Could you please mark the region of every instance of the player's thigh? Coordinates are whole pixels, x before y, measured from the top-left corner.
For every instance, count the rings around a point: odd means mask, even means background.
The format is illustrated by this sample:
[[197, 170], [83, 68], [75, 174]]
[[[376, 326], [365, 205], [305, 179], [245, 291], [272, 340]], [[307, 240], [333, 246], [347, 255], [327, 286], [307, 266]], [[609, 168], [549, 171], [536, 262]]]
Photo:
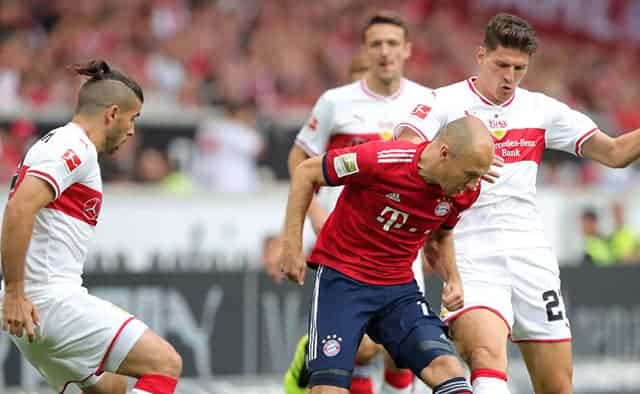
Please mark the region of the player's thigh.
[[310, 389], [310, 394], [348, 394], [349, 390], [348, 389], [331, 386], [321, 385], [317, 385], [319, 386], [315, 386]]
[[571, 342], [566, 341], [562, 342], [522, 342], [518, 344], [530, 375], [534, 390], [536, 394], [570, 394], [572, 391], [572, 359]]
[[513, 299], [514, 319], [512, 338], [514, 342], [531, 341], [545, 341], [550, 342], [571, 341], [571, 331], [561, 291], [561, 284], [555, 256], [551, 250], [546, 248], [538, 248], [519, 252], [509, 257], [513, 263], [511, 275], [513, 282]]
[[[446, 336], [446, 326], [431, 310], [414, 282], [406, 285], [395, 286], [388, 307], [375, 317], [367, 331], [375, 341], [383, 345], [395, 362], [397, 367], [411, 369], [416, 376], [422, 376], [425, 369], [429, 369], [433, 361], [442, 356], [450, 356], [455, 360], [455, 351], [452, 344]], [[458, 362], [458, 370], [442, 370], [449, 377], [447, 373], [460, 373], [456, 376], [464, 376], [464, 371]], [[426, 383], [432, 386], [441, 383], [430, 379]], [[430, 378], [436, 375], [427, 374]]]
[[454, 320], [449, 322], [450, 332], [457, 350], [472, 370], [485, 368], [506, 371], [507, 367], [507, 341], [509, 334], [509, 330], [503, 319], [491, 310], [481, 308], [477, 308], [460, 315]]
[[365, 334], [362, 339], [358, 348], [356, 355], [356, 363], [361, 364], [367, 364], [371, 363], [380, 352], [382, 348], [379, 344], [375, 343], [369, 336]]
[[381, 286], [371, 286], [354, 280], [336, 271], [321, 265], [316, 271], [316, 275], [310, 311], [309, 325], [308, 366], [310, 377], [310, 387], [319, 386], [329, 386], [349, 388], [351, 380], [351, 374], [355, 364], [355, 356], [370, 316], [379, 307], [376, 303], [384, 299], [378, 292]]
[[139, 378], [138, 377], [149, 374], [160, 374], [175, 377], [179, 377], [182, 371], [182, 359], [173, 346], [150, 329], [147, 329], [129, 352], [117, 371], [118, 374]]
[[126, 376], [118, 375], [113, 373], [105, 372], [101, 377], [99, 381], [93, 386], [85, 387], [82, 390], [82, 394], [126, 394], [127, 390], [128, 380]]

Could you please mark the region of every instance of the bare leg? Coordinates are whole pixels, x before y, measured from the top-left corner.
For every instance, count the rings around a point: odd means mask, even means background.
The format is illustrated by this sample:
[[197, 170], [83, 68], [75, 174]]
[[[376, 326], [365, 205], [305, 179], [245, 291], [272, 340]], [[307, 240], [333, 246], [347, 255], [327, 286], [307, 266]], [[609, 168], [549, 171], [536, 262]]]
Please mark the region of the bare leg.
[[536, 394], [572, 394], [572, 350], [570, 341], [562, 342], [523, 342], [518, 344], [527, 366], [532, 383]]

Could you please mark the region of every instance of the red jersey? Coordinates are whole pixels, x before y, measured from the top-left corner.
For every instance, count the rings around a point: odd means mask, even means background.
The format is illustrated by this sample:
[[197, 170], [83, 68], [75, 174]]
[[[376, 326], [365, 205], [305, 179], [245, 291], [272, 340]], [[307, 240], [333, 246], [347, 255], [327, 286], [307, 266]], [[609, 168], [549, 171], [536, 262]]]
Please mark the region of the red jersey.
[[378, 285], [388, 285], [408, 283], [413, 279], [412, 264], [430, 231], [441, 227], [452, 229], [458, 221], [460, 213], [478, 199], [480, 188], [450, 197], [446, 196], [439, 185], [428, 184], [418, 173], [418, 160], [423, 150], [428, 146], [429, 141], [418, 145], [399, 140], [395, 141], [376, 141], [342, 149], [331, 150], [323, 157], [323, 171], [327, 183], [332, 186], [341, 185], [345, 186], [334, 209], [323, 226], [309, 260], [312, 265], [325, 265], [361, 282]]

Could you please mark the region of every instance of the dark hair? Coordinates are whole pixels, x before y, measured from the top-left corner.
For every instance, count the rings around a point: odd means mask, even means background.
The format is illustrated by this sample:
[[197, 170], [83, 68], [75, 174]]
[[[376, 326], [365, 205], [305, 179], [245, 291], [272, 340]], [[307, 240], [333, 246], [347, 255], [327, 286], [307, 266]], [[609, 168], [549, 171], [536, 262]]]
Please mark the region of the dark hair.
[[363, 43], [366, 41], [366, 34], [370, 27], [377, 24], [388, 24], [396, 26], [402, 28], [405, 37], [408, 41], [409, 33], [408, 25], [401, 15], [396, 13], [392, 11], [378, 11], [368, 18], [362, 30], [361, 35], [361, 39]]
[[142, 88], [133, 80], [121, 72], [115, 69], [112, 69], [106, 61], [102, 60], [93, 60], [84, 65], [73, 65], [72, 68], [76, 73], [90, 77], [87, 81], [85, 81], [82, 87], [84, 87], [99, 81], [112, 80], [121, 82], [134, 92], [140, 101], [140, 102], [144, 102], [144, 97]]
[[484, 42], [484, 46], [491, 51], [495, 50], [499, 46], [519, 50], [533, 56], [538, 46], [536, 32], [527, 21], [517, 16], [505, 13], [499, 13], [492, 18], [486, 26]]
[[595, 209], [588, 207], [590, 208], [585, 208], [582, 213], [582, 217], [583, 219], [598, 220], [598, 215]]

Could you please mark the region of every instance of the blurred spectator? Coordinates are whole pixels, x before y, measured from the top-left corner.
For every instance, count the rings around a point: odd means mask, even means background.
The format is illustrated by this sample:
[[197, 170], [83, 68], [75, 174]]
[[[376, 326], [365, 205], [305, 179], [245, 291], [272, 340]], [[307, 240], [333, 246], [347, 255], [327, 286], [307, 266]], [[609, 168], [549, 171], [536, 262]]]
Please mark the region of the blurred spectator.
[[137, 176], [139, 181], [145, 183], [153, 183], [159, 185], [166, 191], [173, 193], [187, 193], [191, 192], [192, 188], [190, 180], [183, 174], [175, 169], [171, 164], [167, 157], [166, 153], [156, 148], [144, 148], [139, 156], [137, 166]]
[[262, 153], [264, 146], [263, 138], [256, 129], [256, 116], [254, 108], [248, 105], [233, 106], [229, 105], [224, 118], [204, 122], [199, 128], [196, 135], [197, 153], [194, 161], [193, 176], [194, 182], [199, 186], [205, 189], [223, 192], [251, 192], [257, 189], [257, 158]]
[[598, 216], [595, 210], [589, 208], [584, 210], [581, 218], [584, 243], [584, 262], [598, 266], [607, 266], [615, 264], [616, 262], [610, 250], [608, 240], [599, 233], [599, 225]]
[[614, 229], [609, 240], [612, 256], [617, 262], [624, 263], [634, 263], [638, 261], [638, 241], [637, 234], [625, 223], [625, 210], [623, 202], [615, 202], [612, 207], [614, 223]]
[[279, 236], [275, 234], [269, 234], [263, 239], [262, 252], [262, 260], [266, 274], [277, 284], [280, 284], [285, 277], [280, 268], [281, 240]]
[[6, 182], [11, 179], [16, 172], [18, 166], [23, 156], [31, 142], [35, 134], [35, 126], [31, 121], [25, 120], [17, 120], [9, 125], [7, 132], [0, 134], [0, 182]]

